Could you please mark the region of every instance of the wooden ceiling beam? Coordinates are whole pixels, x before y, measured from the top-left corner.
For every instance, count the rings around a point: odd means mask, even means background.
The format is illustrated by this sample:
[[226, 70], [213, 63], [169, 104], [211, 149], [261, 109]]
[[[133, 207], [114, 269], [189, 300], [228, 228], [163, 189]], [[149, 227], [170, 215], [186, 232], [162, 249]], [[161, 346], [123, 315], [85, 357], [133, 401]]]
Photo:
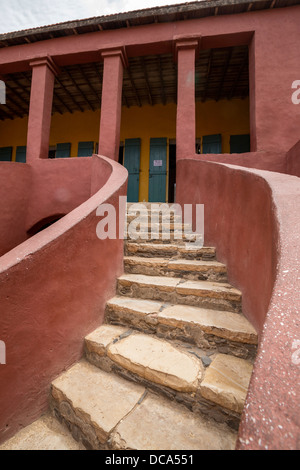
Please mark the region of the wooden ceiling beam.
[[80, 104], [75, 100], [73, 96], [58, 77], [56, 77], [56, 80], [57, 82], [64, 91], [70, 98], [74, 105], [79, 108], [79, 109], [82, 113], [84, 110]]
[[87, 104], [92, 111], [95, 111], [95, 109], [94, 107], [89, 100], [82, 91], [77, 83], [73, 77], [68, 70], [65, 69], [64, 71], [75, 87], [79, 93], [80, 95]]
[[144, 61], [144, 57], [141, 57], [140, 60], [143, 71], [144, 77], [145, 80], [148, 93], [148, 100], [150, 105], [153, 106], [153, 100], [151, 90], [149, 83], [148, 77], [145, 60]]

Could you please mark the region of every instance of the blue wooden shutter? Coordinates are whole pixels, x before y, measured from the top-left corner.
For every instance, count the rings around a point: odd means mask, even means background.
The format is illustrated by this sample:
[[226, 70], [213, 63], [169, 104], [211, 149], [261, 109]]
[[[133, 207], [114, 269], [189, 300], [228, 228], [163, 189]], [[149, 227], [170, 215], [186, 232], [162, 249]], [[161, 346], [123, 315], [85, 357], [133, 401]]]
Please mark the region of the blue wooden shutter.
[[221, 134], [215, 134], [217, 135], [213, 135], [203, 136], [203, 146], [202, 153], [205, 154], [218, 154], [222, 153], [222, 138]]
[[94, 142], [88, 141], [90, 142], [79, 142], [78, 145], [78, 157], [85, 157], [92, 156], [94, 149]]
[[242, 135], [234, 135], [230, 136], [230, 153], [243, 153], [250, 152], [250, 136], [249, 134], [246, 134]]
[[70, 157], [71, 144], [69, 143], [58, 143], [56, 146], [56, 153], [55, 158], [66, 158]]
[[0, 150], [0, 161], [11, 161], [12, 159], [12, 152], [13, 148], [11, 147], [1, 147]]
[[140, 160], [140, 139], [138, 138], [136, 139], [126, 139], [125, 144], [124, 165], [128, 171], [129, 175], [128, 179], [128, 183], [127, 198], [129, 202], [139, 202], [139, 182]]
[[26, 146], [18, 146], [16, 149], [16, 162], [19, 162], [26, 163]]
[[166, 185], [167, 163], [167, 138], [150, 138], [150, 151], [149, 174], [149, 191], [148, 196], [149, 202], [166, 202]]

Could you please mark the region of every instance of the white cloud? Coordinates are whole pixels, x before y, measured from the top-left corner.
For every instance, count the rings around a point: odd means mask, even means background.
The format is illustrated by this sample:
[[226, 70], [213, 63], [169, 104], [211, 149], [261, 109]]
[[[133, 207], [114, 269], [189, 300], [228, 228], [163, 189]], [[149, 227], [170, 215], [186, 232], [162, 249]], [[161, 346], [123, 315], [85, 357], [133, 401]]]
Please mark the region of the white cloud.
[[0, 34], [3, 33], [15, 31], [67, 21], [111, 14], [129, 11], [157, 6], [161, 6], [173, 4], [184, 3], [184, 0], [82, 0], [0, 0]]

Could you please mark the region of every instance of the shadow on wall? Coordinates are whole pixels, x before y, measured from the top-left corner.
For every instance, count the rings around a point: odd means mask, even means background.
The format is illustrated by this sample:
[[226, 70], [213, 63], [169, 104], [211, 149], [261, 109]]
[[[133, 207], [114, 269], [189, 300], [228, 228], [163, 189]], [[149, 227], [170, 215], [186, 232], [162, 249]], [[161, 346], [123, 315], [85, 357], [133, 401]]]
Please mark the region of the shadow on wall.
[[57, 214], [45, 218], [40, 221], [30, 228], [27, 232], [29, 237], [30, 237], [40, 232], [53, 224], [59, 220], [67, 214]]

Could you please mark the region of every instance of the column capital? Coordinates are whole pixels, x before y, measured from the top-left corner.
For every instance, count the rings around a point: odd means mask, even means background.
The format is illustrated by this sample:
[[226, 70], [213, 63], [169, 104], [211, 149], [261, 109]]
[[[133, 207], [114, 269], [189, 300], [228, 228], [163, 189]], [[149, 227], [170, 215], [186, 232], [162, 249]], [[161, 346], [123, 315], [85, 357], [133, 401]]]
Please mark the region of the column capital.
[[196, 53], [196, 57], [198, 55], [200, 50], [201, 36], [197, 35], [197, 36], [193, 35], [187, 36], [179, 35], [173, 37], [173, 51], [174, 61], [177, 62], [178, 60], [178, 51], [183, 50], [185, 50], [194, 49]]
[[119, 46], [121, 47], [114, 47], [101, 50], [100, 51], [101, 59], [103, 60], [107, 57], [115, 57], [119, 56], [122, 62], [123, 67], [126, 68], [129, 66], [128, 61], [126, 50], [124, 46]]
[[51, 57], [47, 55], [48, 56], [43, 56], [32, 59], [29, 64], [31, 68], [33, 68], [37, 66], [47, 66], [56, 77], [60, 72], [60, 70], [59, 68]]

